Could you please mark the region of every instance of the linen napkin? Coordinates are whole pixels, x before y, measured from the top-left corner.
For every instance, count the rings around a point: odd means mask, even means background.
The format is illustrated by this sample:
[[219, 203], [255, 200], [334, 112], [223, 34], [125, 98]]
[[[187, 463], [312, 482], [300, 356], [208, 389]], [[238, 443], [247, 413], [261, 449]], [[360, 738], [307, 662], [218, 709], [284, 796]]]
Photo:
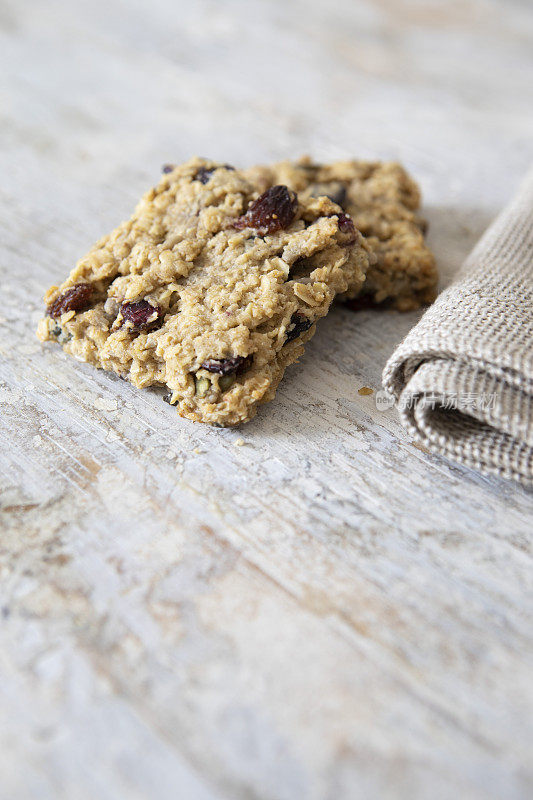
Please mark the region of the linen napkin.
[[533, 485], [533, 168], [528, 174], [516, 196], [484, 234], [466, 261], [454, 283], [441, 294], [392, 355], [383, 371], [383, 386], [396, 400], [402, 423], [415, 440], [434, 452], [485, 473], [511, 478], [527, 485]]

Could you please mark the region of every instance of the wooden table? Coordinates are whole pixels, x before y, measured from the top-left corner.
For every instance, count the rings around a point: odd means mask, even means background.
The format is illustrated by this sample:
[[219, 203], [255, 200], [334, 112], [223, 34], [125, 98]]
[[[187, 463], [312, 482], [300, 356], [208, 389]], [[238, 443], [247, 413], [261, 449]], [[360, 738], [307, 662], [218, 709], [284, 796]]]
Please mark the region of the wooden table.
[[533, 14], [528, 2], [294, 0], [290, 2], [131, 0], [3, 0], [0, 8], [1, 108], [1, 293], [0, 312], [1, 488], [0, 795], [3, 800], [153, 800], [337, 800], [403, 798], [525, 798], [531, 795], [531, 539], [533, 498], [521, 487], [458, 467], [415, 446], [400, 427], [395, 410], [377, 411], [373, 395], [359, 396], [360, 387], [379, 388], [382, 365], [418, 315], [335, 310], [323, 323], [299, 365], [290, 369], [276, 398], [243, 430], [219, 430], [183, 421], [155, 392], [141, 392], [35, 341], [43, 291], [61, 279], [90, 243], [127, 216], [143, 190], [157, 180], [161, 164], [201, 154], [243, 165], [309, 152], [319, 159], [354, 156], [401, 159], [422, 183], [430, 234], [445, 284], [516, 185], [532, 157]]

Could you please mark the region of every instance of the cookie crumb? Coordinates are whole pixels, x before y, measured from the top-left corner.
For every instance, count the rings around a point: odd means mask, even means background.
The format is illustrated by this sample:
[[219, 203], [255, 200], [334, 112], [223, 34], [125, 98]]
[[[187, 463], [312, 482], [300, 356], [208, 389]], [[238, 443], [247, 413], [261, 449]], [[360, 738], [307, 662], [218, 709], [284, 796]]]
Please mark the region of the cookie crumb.
[[236, 447], [240, 447], [244, 445], [245, 443], [244, 439], [240, 438], [237, 438], [233, 443], [234, 446]]

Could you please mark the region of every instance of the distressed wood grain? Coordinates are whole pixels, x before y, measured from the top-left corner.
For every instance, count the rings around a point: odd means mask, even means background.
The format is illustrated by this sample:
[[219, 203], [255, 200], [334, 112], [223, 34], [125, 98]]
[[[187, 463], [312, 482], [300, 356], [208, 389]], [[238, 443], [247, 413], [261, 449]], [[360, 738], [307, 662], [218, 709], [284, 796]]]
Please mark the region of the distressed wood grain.
[[157, 180], [160, 165], [198, 153], [242, 165], [309, 152], [320, 159], [355, 156], [401, 159], [422, 183], [430, 232], [445, 286], [485, 227], [512, 193], [532, 155], [533, 16], [527, 2], [376, 2], [169, 2], [4, 0], [0, 8], [1, 107], [0, 502], [0, 797], [4, 800], [174, 799], [355, 800], [362, 798], [527, 798], [531, 792], [531, 539], [533, 499], [523, 488], [454, 465], [415, 446], [400, 427], [395, 410], [377, 411], [374, 395], [358, 395], [360, 387], [379, 388], [381, 370], [392, 349], [416, 321], [417, 314], [334, 311], [323, 321], [300, 363], [289, 370], [276, 399], [241, 431], [211, 429], [179, 419], [156, 391], [141, 392], [35, 341], [42, 295], [98, 237], [127, 216], [142, 190]]

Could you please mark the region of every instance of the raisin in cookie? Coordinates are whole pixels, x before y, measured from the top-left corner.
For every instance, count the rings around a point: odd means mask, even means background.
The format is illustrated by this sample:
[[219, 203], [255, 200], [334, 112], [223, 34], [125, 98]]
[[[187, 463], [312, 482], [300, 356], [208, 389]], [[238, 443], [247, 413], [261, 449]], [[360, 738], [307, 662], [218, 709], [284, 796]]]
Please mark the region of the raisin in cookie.
[[363, 287], [351, 287], [347, 295], [353, 308], [384, 304], [404, 311], [414, 309], [435, 299], [438, 276], [433, 255], [424, 243], [425, 222], [415, 213], [420, 203], [420, 193], [417, 185], [399, 164], [391, 163], [355, 161], [343, 161], [323, 165], [315, 164], [306, 156], [298, 161], [250, 168], [245, 174], [264, 188], [281, 182], [297, 192], [302, 199], [326, 195], [351, 215], [357, 228], [363, 233], [377, 259], [368, 271]]
[[51, 288], [45, 297], [47, 315], [39, 325], [38, 337], [59, 342], [66, 352], [104, 369], [114, 371], [140, 388], [155, 385], [169, 388], [169, 400], [185, 418], [225, 426], [238, 424], [254, 417], [258, 404], [272, 399], [286, 367], [303, 353], [303, 344], [315, 333], [315, 322], [326, 314], [336, 294], [361, 286], [371, 257], [367, 243], [341, 208], [327, 197], [300, 197], [284, 185], [269, 186], [264, 192], [257, 182], [229, 166], [196, 158], [177, 168], [166, 167], [159, 185], [144, 196], [130, 219], [100, 241], [80, 260], [62, 286]]

